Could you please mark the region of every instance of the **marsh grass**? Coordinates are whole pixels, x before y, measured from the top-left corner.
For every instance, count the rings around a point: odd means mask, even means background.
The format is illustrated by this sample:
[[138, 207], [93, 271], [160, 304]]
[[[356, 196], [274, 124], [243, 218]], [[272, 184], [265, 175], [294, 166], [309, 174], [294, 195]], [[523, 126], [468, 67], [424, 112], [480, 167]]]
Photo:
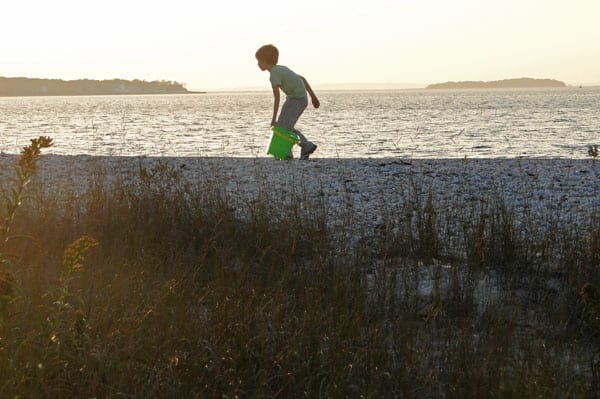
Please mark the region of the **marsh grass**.
[[[9, 240], [3, 251], [13, 253], [11, 287], [0, 314], [0, 397], [526, 397], [595, 397], [599, 344], [597, 291], [600, 284], [600, 225], [593, 211], [585, 225], [550, 223], [551, 229], [537, 228], [535, 220], [521, 221], [503, 196], [469, 204], [438, 203], [418, 181], [400, 210], [386, 214], [385, 225], [367, 241], [339, 241], [340, 231], [331, 231], [325, 204], [297, 196], [285, 203], [286, 213], [265, 187], [242, 214], [219, 186], [184, 180], [177, 169], [160, 163], [153, 167], [140, 166], [135, 181], [109, 182], [101, 170], [95, 174], [85, 195], [52, 194], [30, 188], [39, 195], [21, 203], [11, 223], [13, 233], [31, 236], [30, 240]], [[356, 230], [349, 211], [343, 229]]]

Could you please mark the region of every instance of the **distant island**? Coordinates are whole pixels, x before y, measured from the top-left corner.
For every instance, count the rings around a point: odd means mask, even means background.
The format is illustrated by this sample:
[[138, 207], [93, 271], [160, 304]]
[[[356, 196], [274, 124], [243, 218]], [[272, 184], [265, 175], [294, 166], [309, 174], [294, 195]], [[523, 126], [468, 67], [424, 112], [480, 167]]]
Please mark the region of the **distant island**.
[[4, 77], [0, 77], [0, 96], [58, 96], [81, 95], [116, 95], [139, 94], [181, 94], [194, 93], [186, 89], [182, 83], [171, 81], [154, 81], [150, 82], [141, 80], [132, 80], [132, 81], [120, 79], [104, 80], [91, 80], [87, 79], [73, 80], [26, 78], [22, 77], [12, 78]]
[[539, 88], [562, 87], [566, 87], [565, 83], [557, 80], [551, 79], [518, 78], [520, 79], [509, 79], [494, 81], [472, 81], [450, 82], [440, 83], [428, 85], [425, 89], [463, 89], [484, 88], [488, 89], [497, 88]]

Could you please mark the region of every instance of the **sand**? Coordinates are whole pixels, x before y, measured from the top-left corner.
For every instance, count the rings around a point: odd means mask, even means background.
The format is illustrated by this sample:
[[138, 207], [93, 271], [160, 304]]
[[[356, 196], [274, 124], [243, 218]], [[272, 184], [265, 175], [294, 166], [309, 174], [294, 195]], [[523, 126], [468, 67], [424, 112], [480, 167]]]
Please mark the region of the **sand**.
[[[503, 206], [521, 216], [532, 215], [545, 219], [551, 218], [566, 223], [582, 223], [600, 206], [600, 164], [593, 159], [538, 159], [534, 158], [480, 159], [403, 159], [396, 158], [322, 159], [279, 161], [266, 157], [254, 158], [239, 158], [131, 157], [65, 156], [48, 154], [42, 158], [37, 179], [46, 190], [82, 193], [88, 189], [90, 180], [100, 177], [106, 182], [139, 183], [140, 168], [150, 171], [168, 170], [171, 175], [183, 178], [195, 188], [217, 188], [228, 197], [231, 204], [242, 210], [253, 206], [264, 199], [282, 206], [319, 204], [329, 216], [329, 223], [334, 227], [351, 222], [367, 228], [377, 228], [397, 216], [402, 207], [411, 202], [426, 202], [430, 196], [435, 205], [452, 209], [471, 206]], [[0, 156], [0, 181], [5, 182], [8, 176], [14, 175], [11, 165], [17, 160], [17, 156], [4, 154]]]

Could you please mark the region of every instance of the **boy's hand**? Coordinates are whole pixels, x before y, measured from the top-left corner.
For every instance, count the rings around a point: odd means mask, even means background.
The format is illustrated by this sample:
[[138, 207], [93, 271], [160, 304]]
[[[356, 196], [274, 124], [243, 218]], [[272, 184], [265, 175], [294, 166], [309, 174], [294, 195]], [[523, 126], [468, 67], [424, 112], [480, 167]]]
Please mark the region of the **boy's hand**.
[[271, 127], [272, 127], [276, 125], [276, 120], [274, 117], [271, 122]]
[[312, 103], [314, 107], [314, 108], [318, 108], [320, 107], [320, 103], [317, 97], [312, 97]]

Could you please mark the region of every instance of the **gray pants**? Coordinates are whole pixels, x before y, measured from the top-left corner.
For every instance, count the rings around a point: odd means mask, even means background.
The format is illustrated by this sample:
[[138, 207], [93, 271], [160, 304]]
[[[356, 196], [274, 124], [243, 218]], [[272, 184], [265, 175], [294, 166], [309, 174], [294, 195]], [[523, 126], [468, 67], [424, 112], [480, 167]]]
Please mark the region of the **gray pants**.
[[296, 134], [300, 140], [300, 147], [303, 147], [308, 141], [304, 135], [294, 127], [299, 118], [307, 107], [308, 103], [307, 97], [299, 98], [291, 98], [287, 97], [282, 107], [277, 121], [277, 125], [282, 127], [287, 130]]

